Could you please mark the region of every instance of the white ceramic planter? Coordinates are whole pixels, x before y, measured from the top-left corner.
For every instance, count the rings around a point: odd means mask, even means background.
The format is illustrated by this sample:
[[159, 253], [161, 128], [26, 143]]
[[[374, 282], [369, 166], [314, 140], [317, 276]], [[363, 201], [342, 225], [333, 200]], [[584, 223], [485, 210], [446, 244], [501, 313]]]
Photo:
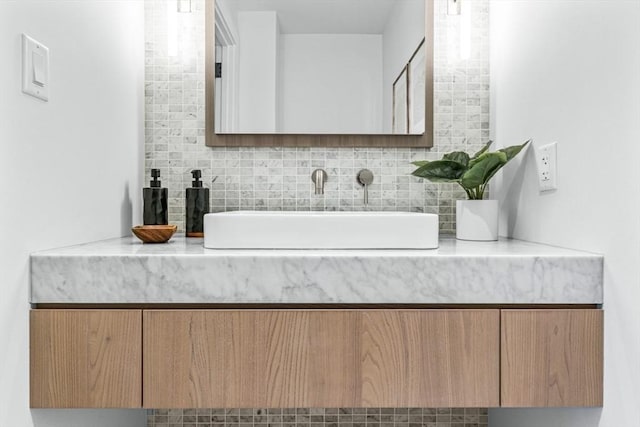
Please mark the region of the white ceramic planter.
[[456, 237], [461, 240], [482, 241], [494, 241], [498, 239], [498, 224], [499, 206], [497, 200], [458, 200], [456, 204]]

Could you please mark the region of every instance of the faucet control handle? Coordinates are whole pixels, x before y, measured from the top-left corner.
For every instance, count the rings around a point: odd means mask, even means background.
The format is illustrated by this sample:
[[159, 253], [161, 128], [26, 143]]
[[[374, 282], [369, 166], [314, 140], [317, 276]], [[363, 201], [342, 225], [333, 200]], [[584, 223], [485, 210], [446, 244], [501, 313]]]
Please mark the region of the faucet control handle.
[[369, 169], [363, 169], [358, 172], [357, 176], [357, 180], [360, 185], [364, 187], [364, 205], [367, 206], [368, 204], [368, 188], [372, 183], [374, 179], [374, 175]]

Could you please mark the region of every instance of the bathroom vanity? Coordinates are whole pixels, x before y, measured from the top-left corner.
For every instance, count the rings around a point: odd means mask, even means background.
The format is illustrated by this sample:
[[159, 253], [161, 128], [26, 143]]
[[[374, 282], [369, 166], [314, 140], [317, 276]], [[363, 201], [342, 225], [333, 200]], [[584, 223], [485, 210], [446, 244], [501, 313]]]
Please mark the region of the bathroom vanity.
[[204, 250], [202, 239], [175, 238], [166, 245], [144, 245], [128, 237], [36, 253], [31, 257], [31, 406], [37, 408], [225, 408], [362, 407], [501, 407], [602, 406], [603, 313], [601, 309], [603, 257], [599, 255], [513, 240], [485, 243], [441, 239], [437, 250]]

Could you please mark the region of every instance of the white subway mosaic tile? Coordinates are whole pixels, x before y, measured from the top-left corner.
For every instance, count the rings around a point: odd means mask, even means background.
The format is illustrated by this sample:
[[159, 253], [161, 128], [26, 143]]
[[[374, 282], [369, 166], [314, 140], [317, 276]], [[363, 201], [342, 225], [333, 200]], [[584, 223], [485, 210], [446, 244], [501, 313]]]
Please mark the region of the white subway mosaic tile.
[[147, 427], [312, 427], [488, 427], [488, 408], [324, 408], [230, 409], [226, 409], [156, 409], [147, 411]]

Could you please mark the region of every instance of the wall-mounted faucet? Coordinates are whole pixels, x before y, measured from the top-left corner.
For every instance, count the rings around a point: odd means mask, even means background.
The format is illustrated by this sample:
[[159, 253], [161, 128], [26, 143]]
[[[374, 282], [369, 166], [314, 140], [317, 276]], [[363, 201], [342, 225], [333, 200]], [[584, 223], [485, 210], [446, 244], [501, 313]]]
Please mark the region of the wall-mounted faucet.
[[317, 169], [312, 173], [311, 178], [315, 185], [315, 194], [320, 195], [324, 194], [324, 185], [328, 178], [327, 173], [321, 169]]

